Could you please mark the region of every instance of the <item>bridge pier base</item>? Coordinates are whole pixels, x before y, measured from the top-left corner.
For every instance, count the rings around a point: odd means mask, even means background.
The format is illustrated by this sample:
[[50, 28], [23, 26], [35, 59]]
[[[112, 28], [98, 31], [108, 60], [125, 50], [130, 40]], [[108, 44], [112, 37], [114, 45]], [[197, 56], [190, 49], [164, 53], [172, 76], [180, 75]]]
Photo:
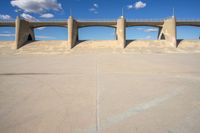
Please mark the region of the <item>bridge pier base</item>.
[[71, 49], [76, 46], [78, 39], [78, 25], [76, 21], [76, 20], [73, 19], [71, 15], [68, 20], [68, 40], [69, 48]]
[[33, 28], [31, 28], [28, 21], [20, 19], [21, 18], [17, 17], [16, 22], [16, 48], [18, 49], [23, 46], [29, 41], [31, 41], [35, 40], [35, 37]]
[[176, 34], [176, 18], [173, 16], [172, 18], [165, 20], [161, 30], [160, 33], [159, 37], [160, 41], [162, 39], [164, 39], [170, 43], [173, 47], [177, 47]]
[[126, 30], [125, 32], [126, 28], [126, 21], [124, 17], [122, 15], [117, 21], [117, 32], [116, 30], [117, 34], [117, 38], [116, 36], [118, 42], [122, 47], [123, 48], [127, 47], [126, 46]]

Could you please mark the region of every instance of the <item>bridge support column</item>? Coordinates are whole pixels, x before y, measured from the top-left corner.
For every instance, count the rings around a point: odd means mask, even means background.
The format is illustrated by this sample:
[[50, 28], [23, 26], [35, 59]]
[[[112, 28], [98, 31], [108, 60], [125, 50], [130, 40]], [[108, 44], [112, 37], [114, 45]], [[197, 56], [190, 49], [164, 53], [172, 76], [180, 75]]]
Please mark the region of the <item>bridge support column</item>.
[[125, 48], [126, 44], [126, 31], [125, 33], [126, 27], [126, 21], [124, 17], [122, 15], [117, 21], [117, 32], [116, 30], [117, 34], [117, 40], [120, 45], [124, 48]]
[[31, 41], [35, 40], [35, 37], [33, 28], [31, 28], [28, 21], [20, 19], [21, 18], [17, 17], [16, 22], [16, 48], [18, 49], [23, 46], [29, 41]]
[[78, 25], [76, 21], [76, 20], [73, 19], [71, 15], [68, 20], [68, 42], [70, 49], [74, 47], [75, 46], [76, 46], [78, 39]]
[[173, 47], [177, 47], [176, 36], [176, 18], [173, 16], [172, 18], [165, 20], [163, 25], [162, 28], [161, 33], [160, 31], [159, 39], [164, 39], [170, 43]]

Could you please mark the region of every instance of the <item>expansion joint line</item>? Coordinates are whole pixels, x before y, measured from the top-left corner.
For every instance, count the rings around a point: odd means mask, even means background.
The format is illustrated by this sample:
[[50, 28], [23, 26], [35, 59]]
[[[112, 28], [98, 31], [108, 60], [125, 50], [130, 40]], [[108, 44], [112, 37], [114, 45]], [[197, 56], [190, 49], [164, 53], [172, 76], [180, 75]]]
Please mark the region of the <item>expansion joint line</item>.
[[97, 55], [96, 58], [96, 133], [99, 133], [100, 127], [100, 118], [99, 105], [100, 93], [99, 90], [100, 92], [99, 83], [99, 68], [97, 59]]

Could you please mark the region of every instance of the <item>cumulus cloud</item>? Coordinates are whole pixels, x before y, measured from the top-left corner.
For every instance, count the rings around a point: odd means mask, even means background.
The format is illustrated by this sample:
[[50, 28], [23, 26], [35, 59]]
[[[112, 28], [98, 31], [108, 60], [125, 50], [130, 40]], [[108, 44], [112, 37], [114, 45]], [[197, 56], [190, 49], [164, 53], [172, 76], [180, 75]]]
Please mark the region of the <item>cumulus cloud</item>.
[[155, 28], [148, 28], [150, 29], [145, 29], [144, 32], [157, 32], [159, 30]]
[[91, 12], [95, 14], [98, 14], [98, 9], [99, 5], [96, 3], [92, 4], [94, 5], [88, 10]]
[[10, 2], [13, 7], [16, 7], [22, 10], [26, 13], [35, 13], [40, 14], [46, 12], [50, 10], [58, 11], [62, 9], [62, 7], [61, 3], [58, 3], [57, 0], [13, 0]]
[[0, 33], [0, 37], [14, 37], [15, 35], [15, 34], [3, 33], [1, 35]]
[[43, 30], [47, 27], [40, 27], [38, 28], [34, 28], [37, 30]]
[[149, 35], [144, 38], [146, 39], [151, 39], [153, 38]]
[[88, 10], [92, 12], [95, 11], [97, 10], [94, 8], [91, 8]]
[[139, 1], [135, 3], [134, 8], [137, 9], [143, 8], [146, 7], [146, 3], [141, 2], [143, 1]]
[[4, 15], [5, 14], [0, 14], [0, 19], [7, 20], [11, 19], [12, 17], [11, 16], [6, 14]]
[[94, 3], [93, 6], [97, 8], [100, 6], [96, 3]]
[[29, 21], [38, 21], [36, 18], [28, 14], [24, 13], [23, 12], [20, 16], [25, 19]]
[[55, 39], [55, 37], [47, 36], [42, 36], [38, 35], [40, 36], [36, 36], [36, 38], [41, 39]]
[[137, 9], [145, 8], [147, 4], [141, 1], [139, 1], [133, 4], [134, 5], [129, 5], [127, 6], [129, 10], [130, 9], [134, 9], [132, 8]]
[[127, 9], [131, 9], [135, 6], [131, 5], [126, 6], [129, 8]]
[[142, 28], [138, 27], [140, 28], [136, 28], [136, 30], [141, 31], [148, 33], [153, 32], [158, 32], [158, 29], [156, 28], [147, 28], [149, 29]]
[[53, 18], [54, 16], [54, 15], [50, 13], [45, 13], [47, 14], [43, 14], [39, 17], [44, 18]]

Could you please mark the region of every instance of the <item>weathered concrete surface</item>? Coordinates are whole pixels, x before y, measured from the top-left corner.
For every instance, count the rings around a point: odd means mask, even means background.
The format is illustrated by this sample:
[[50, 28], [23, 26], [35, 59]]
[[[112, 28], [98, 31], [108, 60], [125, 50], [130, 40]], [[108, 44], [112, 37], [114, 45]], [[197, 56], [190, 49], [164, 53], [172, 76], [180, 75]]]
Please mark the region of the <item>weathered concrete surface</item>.
[[161, 32], [160, 33], [159, 39], [163, 39], [167, 41], [169, 41], [167, 42], [173, 46], [173, 47], [177, 47], [177, 43], [175, 42], [177, 42], [176, 38], [177, 40], [176, 33], [177, 35], [176, 30], [176, 19], [173, 15], [173, 17], [165, 20], [163, 25], [162, 28]]
[[[41, 45], [37, 47], [31, 44], [27, 45], [18, 53], [9, 55], [5, 53], [0, 55], [0, 132], [5, 133], [63, 133], [95, 133], [98, 125], [98, 133], [119, 133], [123, 132], [154, 133], [181, 133], [185, 132], [194, 133], [198, 133], [200, 129], [200, 83], [199, 85], [200, 77], [200, 53], [184, 52], [164, 53], [156, 53], [141, 54], [145, 52], [123, 51], [119, 51], [102, 45], [98, 48], [94, 47], [87, 47], [95, 44], [88, 42], [83, 45], [77, 45], [73, 50], [68, 53], [57, 54], [43, 54], [43, 49], [35, 49], [39, 47], [49, 48], [49, 52], [59, 50], [60, 46], [50, 50], [51, 46]], [[10, 49], [1, 47], [0, 52], [7, 50], [13, 51]], [[142, 44], [143, 48], [149, 48], [147, 44]], [[131, 42], [127, 47], [134, 47]], [[37, 50], [41, 53], [34, 54]]]
[[132, 53], [136, 54], [137, 53], [143, 53], [147, 54], [154, 53], [200, 53], [200, 41], [198, 40], [185, 40], [179, 41], [178, 46], [178, 48], [172, 47], [164, 40], [135, 40], [127, 41], [126, 43], [127, 45], [125, 49], [122, 49], [117, 40], [95, 41], [86, 41], [78, 42], [74, 49], [70, 49], [70, 45], [68, 41], [58, 41], [51, 40], [53, 41], [36, 41], [32, 42], [17, 50], [15, 48], [15, 42], [13, 41], [1, 41], [0, 44], [0, 55], [8, 55], [29, 54], [69, 54], [73, 52], [78, 53], [93, 53], [98, 52], [105, 53], [103, 52], [118, 53], [122, 53], [127, 54]]
[[116, 34], [119, 45], [123, 48], [125, 48], [126, 44], [126, 22], [125, 17], [124, 19], [122, 15], [121, 18], [120, 17], [117, 21], [117, 27], [116, 31], [117, 29], [117, 34]]
[[68, 41], [69, 47], [70, 49], [74, 47], [74, 45], [75, 47], [78, 40], [78, 28], [77, 21], [72, 18], [72, 16], [70, 16], [68, 20]]
[[18, 49], [23, 46], [29, 41], [31, 41], [35, 40], [34, 29], [31, 27], [29, 22], [25, 20], [23, 20], [18, 17], [17, 16], [16, 23], [16, 48]]

